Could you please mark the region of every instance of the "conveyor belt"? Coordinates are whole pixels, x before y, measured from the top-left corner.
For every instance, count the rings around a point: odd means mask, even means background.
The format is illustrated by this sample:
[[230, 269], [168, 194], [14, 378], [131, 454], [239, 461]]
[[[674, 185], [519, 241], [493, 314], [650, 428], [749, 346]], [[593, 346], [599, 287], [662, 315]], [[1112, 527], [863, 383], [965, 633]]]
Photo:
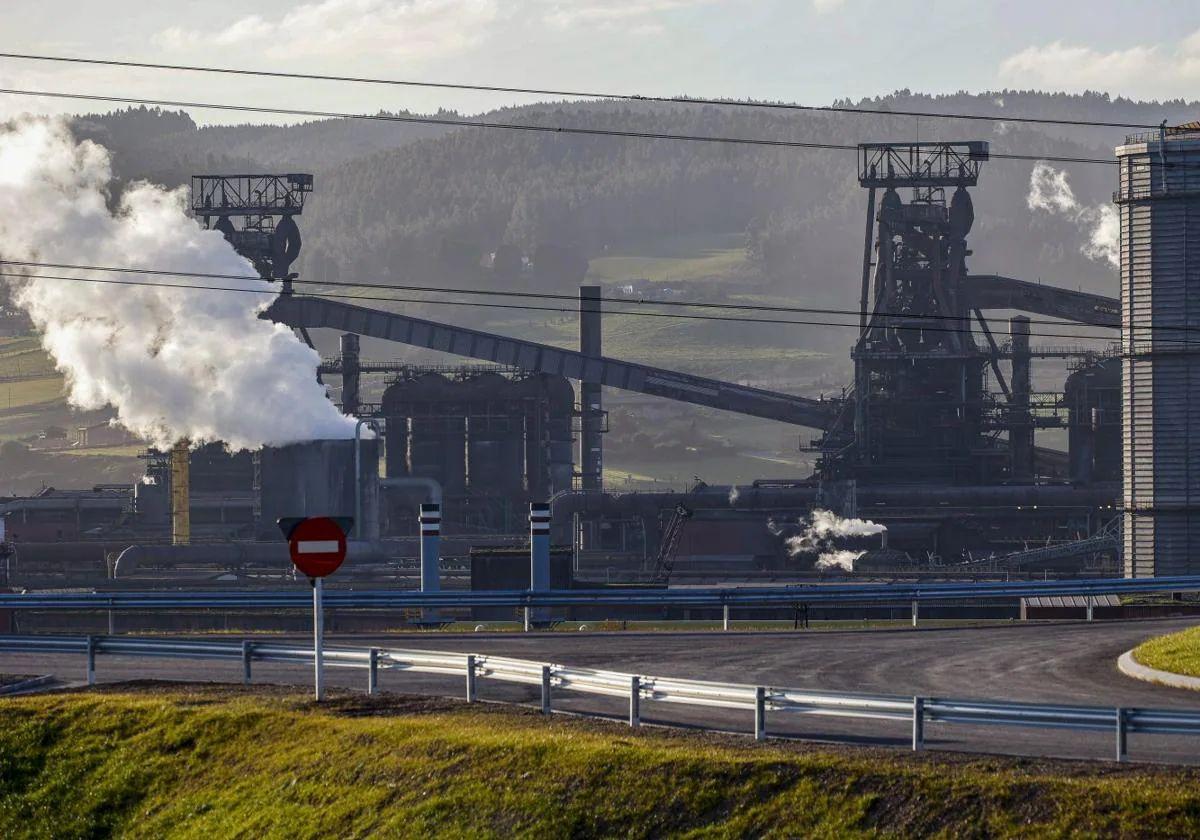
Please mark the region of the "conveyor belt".
[[330, 328], [520, 368], [674, 400], [817, 429], [825, 429], [835, 415], [836, 404], [736, 384], [609, 358], [586, 356], [578, 352], [552, 346], [340, 302], [294, 295], [281, 295], [260, 317], [296, 328]]
[[969, 297], [968, 307], [984, 309], [1009, 309], [1059, 318], [1077, 323], [1109, 327], [1119, 327], [1121, 315], [1120, 300], [1106, 296], [1069, 290], [996, 275], [970, 275], [964, 285]]

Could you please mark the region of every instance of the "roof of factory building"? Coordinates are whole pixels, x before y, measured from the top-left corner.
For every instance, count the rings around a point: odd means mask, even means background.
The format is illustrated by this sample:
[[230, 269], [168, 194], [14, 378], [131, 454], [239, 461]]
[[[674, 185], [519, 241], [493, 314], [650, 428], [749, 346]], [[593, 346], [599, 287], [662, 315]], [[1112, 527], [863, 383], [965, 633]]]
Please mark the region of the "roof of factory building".
[[44, 488], [35, 495], [25, 497], [15, 496], [0, 501], [0, 514], [27, 509], [68, 509], [78, 507], [103, 507], [120, 508], [126, 503], [132, 489], [132, 485], [99, 485], [91, 489], [83, 490], [61, 490], [51, 487]]

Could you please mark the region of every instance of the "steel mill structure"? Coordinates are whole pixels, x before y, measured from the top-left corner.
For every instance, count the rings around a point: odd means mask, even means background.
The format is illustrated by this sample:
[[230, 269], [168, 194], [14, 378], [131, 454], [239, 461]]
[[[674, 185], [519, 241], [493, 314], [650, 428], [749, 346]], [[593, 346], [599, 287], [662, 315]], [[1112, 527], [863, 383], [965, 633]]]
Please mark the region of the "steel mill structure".
[[[768, 519], [793, 521], [817, 506], [886, 523], [892, 551], [958, 563], [999, 553], [1006, 568], [1046, 562], [1073, 567], [1117, 554], [1112, 525], [1120, 493], [1120, 465], [1111, 448], [1119, 433], [1119, 349], [1033, 345], [1030, 317], [1015, 314], [1005, 336], [992, 333], [983, 313], [1002, 309], [1106, 328], [1120, 325], [1120, 300], [988, 273], [974, 274], [968, 263], [974, 212], [971, 194], [990, 155], [987, 142], [863, 144], [859, 151], [859, 181], [866, 191], [866, 225], [861, 270], [860, 333], [852, 348], [855, 381], [842, 397], [812, 399], [619, 360], [603, 355], [600, 324], [602, 304], [598, 287], [580, 287], [580, 348], [573, 350], [327, 299], [284, 293], [262, 316], [299, 329], [328, 328], [344, 333], [341, 356], [322, 365], [322, 376], [343, 376], [343, 408], [383, 419], [387, 426], [388, 475], [437, 474], [450, 494], [505, 496], [515, 511], [546, 487], [556, 496], [555, 536], [574, 545], [578, 567], [592, 559], [617, 568], [661, 568], [663, 535], [673, 533], [671, 550], [691, 557], [711, 572], [761, 568], [787, 561], [782, 539], [766, 531]], [[603, 385], [817, 430], [811, 446], [820, 455], [814, 475], [742, 488], [699, 488], [688, 494], [608, 493], [602, 487]], [[549, 435], [541, 434], [540, 454], [529, 453], [538, 436], [524, 432], [525, 458], [482, 484], [467, 465], [472, 451], [457, 444], [471, 424], [469, 404], [498, 387], [495, 376], [576, 380], [581, 384], [571, 412], [578, 453], [571, 491], [559, 480], [539, 484], [546, 471], [529, 469], [539, 459], [551, 464], [551, 475], [565, 476], [565, 389]], [[425, 374], [400, 378], [377, 407], [359, 401], [359, 378], [367, 372], [386, 372], [387, 365], [362, 361], [355, 336], [366, 336], [454, 354], [500, 366], [494, 375], [456, 373], [456, 387]], [[1068, 359], [1071, 375], [1060, 393], [1033, 390], [1033, 364], [1043, 358]], [[1065, 429], [1071, 445], [1066, 453], [1034, 445], [1037, 429]], [[454, 444], [435, 447], [442, 461], [431, 466], [413, 434], [448, 435]], [[1058, 547], [1054, 558], [1022, 552], [1031, 545]], [[680, 504], [693, 513], [678, 529], [670, 524]], [[447, 501], [446, 522], [471, 526]], [[434, 412], [438, 422], [421, 424], [420, 411]], [[440, 388], [454, 391], [454, 398], [433, 397]], [[397, 398], [425, 389], [427, 396]]]
[[[529, 504], [549, 502], [554, 551], [570, 545], [574, 572], [659, 581], [670, 575], [721, 577], [770, 570], [805, 571], [793, 550], [799, 520], [818, 507], [886, 525], [885, 538], [856, 569], [934, 574], [1050, 570], [1077, 574], [1113, 570], [1123, 544], [1127, 575], [1188, 575], [1200, 553], [1200, 511], [1190, 492], [1200, 477], [1190, 466], [1192, 441], [1200, 441], [1200, 372], [1193, 376], [1192, 333], [1200, 324], [1189, 294], [1200, 273], [1200, 170], [1200, 127], [1188, 126], [1131, 138], [1119, 148], [1122, 255], [1121, 300], [976, 270], [972, 262], [973, 199], [990, 156], [987, 142], [870, 143], [860, 146], [858, 174], [866, 207], [862, 260], [855, 267], [859, 329], [850, 349], [854, 378], [838, 396], [814, 399], [612, 358], [603, 353], [601, 287], [580, 286], [578, 347], [565, 348], [293, 291], [291, 267], [301, 247], [297, 218], [314, 183], [308, 175], [196, 176], [192, 211], [208, 226], [220, 229], [283, 293], [260, 315], [302, 333], [319, 327], [340, 333], [340, 353], [319, 366], [321, 381], [340, 380], [341, 408], [382, 432], [354, 454], [353, 442], [319, 442], [244, 457], [192, 451], [190, 506], [192, 537], [268, 538], [273, 517], [318, 504], [367, 507], [362, 553], [394, 557], [388, 539], [417, 539], [419, 505], [438, 505], [440, 535], [465, 559], [470, 547], [506, 551], [526, 533]], [[669, 493], [615, 493], [603, 486], [604, 387], [800, 426], [817, 461], [812, 475]], [[170, 533], [170, 458], [159, 452], [121, 519], [135, 534]], [[1124, 343], [1108, 347], [1034, 343], [1036, 319], [1125, 330]], [[469, 364], [437, 367], [363, 359], [361, 336], [465, 357]], [[1060, 390], [1035, 390], [1035, 365], [1046, 359], [1066, 360], [1068, 372]], [[50, 500], [15, 500], [6, 509], [31, 533]], [[1034, 434], [1051, 428], [1065, 431], [1066, 452], [1038, 445]], [[379, 403], [364, 402], [363, 378], [386, 376]], [[994, 333], [986, 314], [1007, 312], [1007, 334]], [[208, 483], [237, 473], [240, 478], [216, 495]]]
[[1131, 136], [1117, 150], [1120, 178], [1114, 201], [1120, 206], [1124, 373], [1123, 378], [1124, 441], [1123, 454], [1124, 555], [1126, 574], [1133, 577], [1194, 574], [1200, 571], [1200, 465], [1192, 456], [1200, 445], [1200, 237], [1200, 123]]

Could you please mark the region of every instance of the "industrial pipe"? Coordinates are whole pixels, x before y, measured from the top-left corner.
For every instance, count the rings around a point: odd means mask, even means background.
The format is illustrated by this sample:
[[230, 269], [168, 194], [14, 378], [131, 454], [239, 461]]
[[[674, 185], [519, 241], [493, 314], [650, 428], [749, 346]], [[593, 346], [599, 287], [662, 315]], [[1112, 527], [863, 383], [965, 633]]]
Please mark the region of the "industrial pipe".
[[[362, 483], [361, 460], [361, 430], [364, 425], [369, 426], [378, 438], [380, 433], [378, 425], [372, 418], [360, 418], [356, 423], [354, 440], [355, 468], [355, 517], [353, 527], [355, 539], [362, 539]], [[376, 473], [378, 470], [378, 463], [376, 463]]]
[[[420, 547], [420, 592], [436, 592], [440, 590], [440, 547], [441, 505], [437, 503], [425, 503], [420, 506], [419, 525], [421, 538]], [[424, 610], [422, 614], [423, 621], [434, 622], [439, 619], [437, 610]]]
[[[551, 589], [550, 570], [550, 524], [551, 520], [550, 505], [544, 502], [531, 502], [529, 516], [531, 561], [530, 590], [534, 592], [547, 592]], [[531, 622], [542, 623], [548, 621], [548, 614], [545, 608], [530, 611], [527, 607], [526, 614], [526, 625]]]
[[442, 486], [435, 478], [416, 476], [404, 476], [379, 479], [379, 484], [382, 489], [426, 488], [426, 502], [440, 505], [442, 501]]
[[[117, 578], [127, 577], [142, 567], [171, 567], [183, 565], [234, 568], [249, 566], [287, 568], [291, 563], [288, 544], [283, 541], [264, 542], [234, 542], [180, 546], [170, 545], [131, 545], [120, 552], [113, 566], [112, 577]], [[385, 562], [389, 557], [381, 543], [350, 540], [347, 545], [347, 560], [363, 562]]]

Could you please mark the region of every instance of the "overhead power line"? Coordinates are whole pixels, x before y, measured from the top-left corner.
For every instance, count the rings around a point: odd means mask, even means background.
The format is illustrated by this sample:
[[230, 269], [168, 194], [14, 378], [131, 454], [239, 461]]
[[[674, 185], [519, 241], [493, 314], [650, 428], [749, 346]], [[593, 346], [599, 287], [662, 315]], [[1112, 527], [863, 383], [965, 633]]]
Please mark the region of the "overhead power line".
[[[439, 294], [448, 293], [464, 296], [507, 297], [577, 302], [578, 297], [568, 294], [498, 289], [486, 290], [403, 284], [326, 281], [294, 279], [292, 283], [335, 288], [340, 287]], [[766, 304], [722, 303], [676, 300], [664, 301], [600, 296], [599, 302], [628, 306], [655, 306], [667, 308], [691, 308], [793, 314], [813, 314], [859, 316], [859, 310]], [[262, 280], [258, 275], [242, 274], [225, 274], [79, 264], [30, 261], [0, 260], [0, 265], [144, 275], [229, 280]], [[1107, 329], [1120, 330], [1120, 326], [1092, 322], [1049, 319], [1030, 319], [1029, 323], [1054, 326], [1080, 325]], [[958, 316], [929, 314], [921, 317], [925, 320], [940, 320], [960, 322], [966, 319]], [[1157, 326], [1150, 329], [1200, 331], [1200, 327], [1176, 326]], [[903, 319], [913, 316], [891, 313], [878, 313], [873, 317]]]
[[723, 106], [743, 108], [890, 116], [1087, 127], [1154, 129], [1160, 124], [974, 114], [841, 106], [819, 106], [790, 103], [683, 96], [665, 96], [543, 88], [537, 88], [416, 80], [409, 80], [192, 65], [186, 65], [118, 59], [104, 59], [69, 56], [0, 52], [0, 58], [33, 61], [244, 76], [283, 79], [453, 90], [462, 91], [562, 97], [569, 98], [651, 102], [674, 104]]
[[[370, 114], [238, 104], [217, 103], [23, 89], [0, 88], [0, 94], [94, 102], [179, 108], [207, 109], [240, 113], [249, 113], [416, 124], [600, 137], [680, 141], [768, 147], [859, 152], [858, 144], [813, 142], [764, 138], [702, 135], [537, 124], [382, 113]], [[1116, 159], [998, 152], [990, 152], [991, 159], [999, 159], [1116, 166]]]
[[[159, 283], [147, 281], [6, 272], [0, 272], [0, 276], [25, 280], [50, 280], [163, 289], [176, 289], [278, 296], [279, 290], [272, 288], [252, 289], [237, 287], [179, 283]], [[461, 301], [403, 297], [313, 292], [305, 296], [323, 299], [421, 304], [526, 311], [552, 312], [562, 314], [577, 314], [577, 308], [473, 301]], [[636, 310], [632, 311], [606, 311], [610, 315], [663, 318], [686, 320], [840, 328], [859, 330], [859, 323], [850, 323], [788, 319], [754, 318], [732, 315], [685, 314]], [[974, 334], [973, 330], [963, 327], [943, 327], [923, 325], [906, 326], [891, 324], [887, 329], [932, 333], [945, 333]], [[1112, 336], [1065, 333], [1036, 332], [1030, 335], [1041, 338], [1112, 341]], [[1184, 339], [1157, 339], [1163, 343], [1177, 343], [1195, 345], [1195, 341]], [[459, 294], [465, 290], [440, 289], [441, 294]], [[264, 282], [261, 278], [253, 277], [255, 281]]]

